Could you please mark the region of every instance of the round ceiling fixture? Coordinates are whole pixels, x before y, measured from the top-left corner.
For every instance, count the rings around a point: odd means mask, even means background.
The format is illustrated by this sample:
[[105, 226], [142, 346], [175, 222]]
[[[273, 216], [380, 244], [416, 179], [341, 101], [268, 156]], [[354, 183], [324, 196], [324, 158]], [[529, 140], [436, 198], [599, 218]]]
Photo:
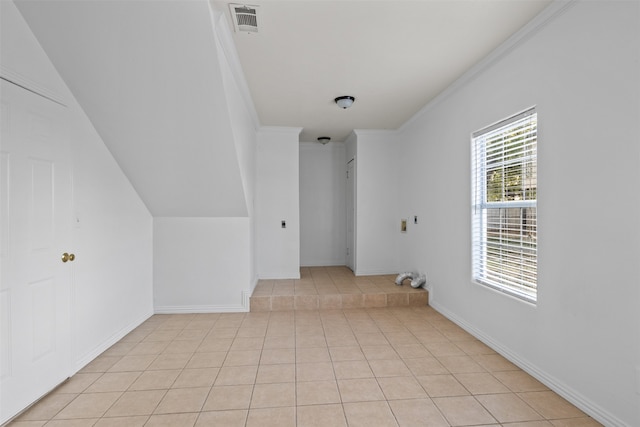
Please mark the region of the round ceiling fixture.
[[331, 138], [327, 136], [321, 136], [317, 138], [317, 141], [324, 145], [330, 142]]
[[334, 100], [339, 107], [343, 109], [347, 109], [347, 108], [351, 107], [355, 100], [356, 99], [352, 96], [342, 96], [335, 98], [335, 100]]

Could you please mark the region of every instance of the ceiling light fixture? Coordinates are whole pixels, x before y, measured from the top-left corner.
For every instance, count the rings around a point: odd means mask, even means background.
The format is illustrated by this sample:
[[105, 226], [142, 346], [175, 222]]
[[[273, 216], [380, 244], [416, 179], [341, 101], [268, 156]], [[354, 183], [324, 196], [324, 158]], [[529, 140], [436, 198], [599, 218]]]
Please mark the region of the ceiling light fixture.
[[330, 142], [331, 138], [327, 136], [322, 136], [317, 138], [317, 141], [324, 145]]
[[356, 99], [352, 96], [342, 96], [335, 98], [335, 100], [334, 100], [339, 107], [343, 109], [347, 109], [347, 108], [351, 107], [355, 100]]

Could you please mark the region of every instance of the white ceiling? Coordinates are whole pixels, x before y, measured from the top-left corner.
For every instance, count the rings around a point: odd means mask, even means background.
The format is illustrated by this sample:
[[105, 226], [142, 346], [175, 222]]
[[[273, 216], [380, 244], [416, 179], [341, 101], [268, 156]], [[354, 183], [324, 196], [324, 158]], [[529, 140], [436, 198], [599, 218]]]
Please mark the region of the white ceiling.
[[[424, 0], [420, 1], [294, 0], [285, 1], [253, 0], [248, 4], [259, 6], [258, 33], [234, 33], [233, 37], [255, 107], [262, 125], [303, 127], [300, 141], [314, 141], [320, 136], [330, 136], [333, 141], [343, 141], [353, 129], [396, 129], [465, 72], [533, 18], [549, 4], [551, 0]], [[344, 111], [336, 106], [333, 99], [342, 95], [352, 95], [357, 99], [352, 108]], [[213, 8], [225, 12], [233, 29], [228, 4], [237, 2], [212, 0]]]

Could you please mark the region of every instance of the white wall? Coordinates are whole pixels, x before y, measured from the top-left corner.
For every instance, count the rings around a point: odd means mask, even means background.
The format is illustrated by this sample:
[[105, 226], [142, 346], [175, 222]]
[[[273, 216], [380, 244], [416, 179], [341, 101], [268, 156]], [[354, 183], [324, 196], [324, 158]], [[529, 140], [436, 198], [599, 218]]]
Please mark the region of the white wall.
[[[72, 155], [74, 207], [77, 223], [73, 231], [74, 252], [77, 258], [73, 266], [73, 311], [70, 315], [74, 329], [72, 355], [75, 369], [79, 369], [147, 318], [152, 314], [152, 217], [114, 160], [81, 108], [65, 85], [12, 2], [2, 1], [2, 76], [10, 75], [24, 85], [58, 97], [66, 103], [71, 113], [70, 143]], [[11, 56], [12, 51], [19, 55]]]
[[345, 265], [346, 247], [346, 213], [345, 200], [346, 172], [345, 145], [341, 143], [329, 143], [324, 145], [317, 143], [300, 143], [299, 185], [300, 189], [300, 266], [314, 266]]
[[76, 251], [77, 259], [74, 268], [74, 308], [73, 324], [78, 329], [74, 346], [76, 354], [76, 367], [79, 369], [147, 318], [153, 313], [152, 302], [152, 217], [114, 160], [91, 124], [75, 101], [72, 107], [76, 119], [71, 140], [74, 169], [74, 203], [79, 226], [75, 231]]
[[154, 309], [158, 313], [248, 311], [248, 298], [250, 294], [250, 279], [249, 258], [250, 235], [249, 218], [154, 218]]
[[398, 243], [400, 234], [400, 219], [398, 205], [401, 199], [398, 195], [399, 177], [402, 173], [403, 167], [399, 162], [397, 142], [397, 133], [389, 131], [356, 130], [357, 159], [356, 180], [356, 275], [391, 274], [398, 272]]
[[[154, 218], [154, 308], [157, 313], [249, 311], [248, 298], [257, 281], [254, 257], [255, 192], [256, 122], [252, 108], [245, 100], [242, 91], [242, 80], [234, 74], [233, 68], [237, 61], [235, 49], [230, 41], [231, 36], [223, 14], [212, 18], [215, 26], [215, 40], [219, 70], [222, 80], [222, 90], [218, 97], [226, 106], [229, 123], [224, 126], [229, 128], [234, 150], [234, 159], [240, 171], [248, 215], [228, 218], [158, 217]], [[218, 181], [207, 185], [224, 186], [227, 181]]]
[[[420, 223], [402, 246], [402, 256], [427, 273], [434, 288], [430, 301], [434, 307], [473, 332], [607, 426], [640, 426], [640, 286], [640, 232], [636, 222], [640, 205], [640, 144], [637, 139], [640, 131], [640, 2], [576, 2], [576, 3], [466, 81], [431, 104], [405, 126], [397, 154], [401, 159], [400, 196], [407, 210], [420, 216]], [[535, 307], [471, 282], [470, 213], [470, 133], [533, 105], [537, 106], [539, 133], [539, 189], [538, 196], [539, 246], [538, 303]]]
[[[274, 278], [299, 278], [300, 256], [299, 183], [299, 145], [298, 136], [301, 128], [262, 127], [257, 134], [256, 211], [256, 259], [258, 276], [263, 279]], [[286, 221], [286, 228], [281, 228], [281, 220]]]

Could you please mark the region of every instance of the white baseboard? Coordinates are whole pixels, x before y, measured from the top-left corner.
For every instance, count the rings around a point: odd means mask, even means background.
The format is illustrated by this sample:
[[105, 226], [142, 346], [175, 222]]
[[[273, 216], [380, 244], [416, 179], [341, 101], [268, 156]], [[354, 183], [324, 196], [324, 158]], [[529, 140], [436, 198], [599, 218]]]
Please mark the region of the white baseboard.
[[154, 308], [155, 314], [174, 314], [197, 313], [227, 313], [248, 312], [250, 308], [250, 300], [251, 292], [243, 291], [242, 294], [242, 303], [239, 305], [196, 305], [174, 306], [158, 306]]
[[[250, 310], [250, 298], [253, 292], [253, 291], [247, 292], [249, 291], [243, 291], [242, 294], [242, 298], [243, 312], [249, 312]], [[257, 281], [256, 279], [256, 283], [257, 285]]]
[[174, 314], [197, 313], [221, 313], [244, 312], [249, 311], [242, 305], [230, 305], [226, 306], [212, 305], [195, 305], [193, 306], [161, 306], [155, 308], [155, 314]]
[[430, 301], [429, 305], [437, 311], [484, 343], [558, 394], [587, 414], [599, 422], [606, 426], [613, 427], [631, 427], [627, 424], [562, 381], [547, 373], [520, 355], [513, 352], [508, 348], [502, 344], [496, 341], [486, 334], [435, 301]]
[[334, 260], [332, 261], [319, 261], [305, 262], [301, 262], [301, 267], [324, 267], [345, 266], [347, 261], [343, 260]]
[[299, 268], [298, 270], [286, 272], [268, 272], [259, 274], [259, 279], [271, 280], [300, 279], [300, 273]]
[[356, 268], [355, 276], [365, 276], [386, 275], [396, 275], [400, 272], [399, 271], [395, 269], [362, 269]]
[[73, 374], [77, 373], [81, 369], [91, 362], [98, 356], [120, 340], [154, 314], [151, 310], [147, 312], [112, 335], [107, 339], [95, 347], [75, 362]]

